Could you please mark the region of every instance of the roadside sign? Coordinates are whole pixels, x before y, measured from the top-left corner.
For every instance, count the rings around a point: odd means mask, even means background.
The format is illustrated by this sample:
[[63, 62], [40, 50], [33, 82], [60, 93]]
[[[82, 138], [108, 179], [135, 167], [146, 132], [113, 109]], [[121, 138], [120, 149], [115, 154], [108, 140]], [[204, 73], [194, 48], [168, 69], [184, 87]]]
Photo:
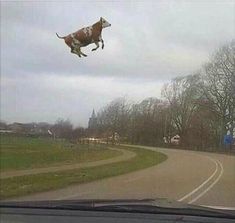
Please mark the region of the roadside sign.
[[233, 139], [232, 135], [224, 135], [224, 145], [232, 145]]

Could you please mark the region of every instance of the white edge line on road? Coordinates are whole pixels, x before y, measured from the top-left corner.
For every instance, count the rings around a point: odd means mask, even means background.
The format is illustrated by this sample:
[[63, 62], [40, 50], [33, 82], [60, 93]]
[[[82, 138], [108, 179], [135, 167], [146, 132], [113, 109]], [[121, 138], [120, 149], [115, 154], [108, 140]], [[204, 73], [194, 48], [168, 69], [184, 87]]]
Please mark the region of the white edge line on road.
[[212, 175], [200, 185], [192, 191], [181, 198], [177, 200], [180, 201], [182, 201], [186, 199], [187, 198], [192, 195], [205, 185], [206, 183], [212, 179], [217, 172], [218, 170], [218, 166], [217, 162], [213, 159], [207, 156], [206, 157], [215, 163], [216, 167], [216, 168]]
[[189, 204], [190, 204], [196, 201], [197, 200], [210, 190], [219, 180], [223, 174], [224, 170], [223, 171], [223, 166], [220, 161], [214, 159], [208, 156], [204, 156], [203, 154], [203, 157], [205, 157], [212, 161], [216, 166], [216, 168], [212, 175], [200, 185], [192, 191], [184, 196], [177, 201], [182, 201], [184, 200], [195, 193], [200, 189], [214, 177], [218, 170], [218, 162], [221, 168], [221, 171], [219, 175], [214, 182], [210, 185], [201, 193], [195, 198], [190, 201]]
[[195, 198], [188, 203], [190, 204], [196, 201], [211, 189], [220, 179], [223, 174], [224, 171], [223, 166], [220, 161], [217, 160], [217, 161], [219, 164], [221, 168], [221, 171], [219, 175], [215, 181], [208, 187], [200, 194]]

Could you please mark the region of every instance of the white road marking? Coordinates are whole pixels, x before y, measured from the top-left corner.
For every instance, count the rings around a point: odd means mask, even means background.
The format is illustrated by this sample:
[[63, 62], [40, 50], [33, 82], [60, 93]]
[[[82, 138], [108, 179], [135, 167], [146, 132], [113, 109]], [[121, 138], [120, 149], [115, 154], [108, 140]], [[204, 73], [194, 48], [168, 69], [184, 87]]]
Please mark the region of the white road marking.
[[186, 199], [195, 193], [204, 186], [207, 182], [211, 180], [217, 172], [218, 170], [218, 166], [217, 162], [210, 158], [210, 157], [206, 157], [208, 158], [215, 163], [216, 167], [216, 168], [212, 175], [200, 185], [192, 191], [184, 196], [177, 201], [182, 201]]
[[223, 174], [224, 170], [222, 165], [220, 161], [217, 160], [217, 161], [219, 164], [221, 168], [221, 171], [219, 175], [213, 183], [209, 186], [201, 193], [195, 198], [188, 203], [190, 204], [196, 201], [211, 189], [220, 179]]
[[[220, 179], [223, 174], [224, 171], [223, 166], [219, 160], [216, 160], [210, 157], [206, 156], [209, 159], [214, 163], [216, 167], [215, 170], [212, 175], [201, 184], [192, 191], [181, 198], [177, 201], [182, 201], [186, 199], [194, 194], [202, 188], [220, 171], [219, 175], [209, 186], [202, 190], [202, 192], [200, 194], [193, 198], [192, 196], [191, 200], [188, 203], [190, 204], [196, 201], [209, 191]], [[221, 170], [218, 169], [219, 166]]]

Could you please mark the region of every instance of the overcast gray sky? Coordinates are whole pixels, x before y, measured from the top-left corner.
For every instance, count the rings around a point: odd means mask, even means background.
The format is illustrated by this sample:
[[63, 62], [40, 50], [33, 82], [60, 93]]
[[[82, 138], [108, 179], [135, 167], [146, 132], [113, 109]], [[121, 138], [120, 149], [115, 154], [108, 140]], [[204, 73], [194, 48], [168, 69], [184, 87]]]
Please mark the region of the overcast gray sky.
[[[1, 119], [11, 123], [15, 121], [22, 122], [43, 121], [54, 123], [58, 117], [69, 118], [75, 126], [79, 125], [86, 126], [88, 119], [93, 108], [98, 110], [116, 97], [125, 96], [131, 100], [138, 101], [151, 96], [160, 98], [161, 86], [175, 76], [191, 74], [207, 61], [212, 52], [222, 44], [229, 42], [234, 38], [235, 30], [235, 1], [228, 0], [214, 1], [165, 1], [104, 1], [46, 2], [1, 2]], [[91, 52], [92, 45], [82, 49], [88, 54], [88, 58], [79, 58], [70, 51], [63, 41], [56, 37], [55, 32], [65, 35], [92, 24], [99, 20], [101, 15], [113, 25], [103, 30], [103, 38], [105, 42], [105, 49]]]

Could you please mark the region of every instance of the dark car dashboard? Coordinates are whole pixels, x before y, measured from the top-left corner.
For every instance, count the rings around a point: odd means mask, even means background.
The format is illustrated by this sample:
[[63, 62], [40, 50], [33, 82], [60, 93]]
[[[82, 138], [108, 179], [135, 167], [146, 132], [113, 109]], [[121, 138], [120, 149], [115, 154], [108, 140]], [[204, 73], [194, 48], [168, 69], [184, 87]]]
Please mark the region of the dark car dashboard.
[[0, 209], [0, 223], [32, 223], [47, 223], [51, 222], [62, 223], [66, 223], [70, 222], [73, 223], [77, 222], [88, 223], [148, 223], [157, 223], [155, 222], [164, 223], [178, 223], [182, 222], [197, 223], [201, 222], [210, 223], [228, 223], [235, 222], [235, 219], [224, 218], [218, 217], [208, 217], [188, 215], [166, 214], [157, 214], [135, 213], [120, 212], [98, 211], [90, 211], [70, 210], [35, 208], [13, 208], [5, 207]]

